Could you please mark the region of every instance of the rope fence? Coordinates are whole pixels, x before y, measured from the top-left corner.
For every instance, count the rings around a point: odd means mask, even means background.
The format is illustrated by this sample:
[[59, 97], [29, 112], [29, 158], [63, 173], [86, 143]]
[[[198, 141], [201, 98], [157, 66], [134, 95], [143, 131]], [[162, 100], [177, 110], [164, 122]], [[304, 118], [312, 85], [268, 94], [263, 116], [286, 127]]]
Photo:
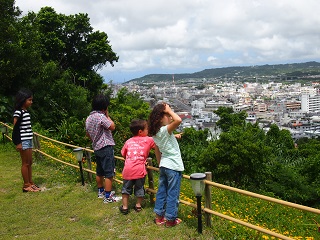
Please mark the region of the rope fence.
[[[205, 186], [205, 207], [200, 207], [205, 214], [205, 222], [208, 227], [211, 227], [211, 214], [236, 223], [280, 239], [292, 240], [292, 238], [283, 235], [258, 226], [249, 223], [212, 210], [211, 195], [211, 187], [214, 187], [238, 193], [244, 195], [283, 205], [312, 213], [320, 214], [320, 210], [313, 208], [293, 203], [270, 197], [239, 189], [211, 181], [212, 179], [211, 172], [206, 172], [206, 179], [204, 180]], [[42, 138], [67, 147], [76, 148], [81, 148], [85, 153], [85, 157], [88, 161], [90, 167], [91, 167], [91, 154], [95, 152], [91, 149], [58, 141], [34, 132], [34, 152], [40, 155], [39, 157], [45, 156], [58, 162], [80, 170], [80, 166], [63, 161], [44, 152], [41, 149], [39, 138]], [[148, 184], [149, 186], [144, 189], [150, 194], [150, 202], [154, 204], [154, 196], [157, 192], [154, 188], [153, 171], [159, 172], [159, 168], [152, 166], [152, 159], [149, 157], [147, 166], [148, 178]], [[7, 124], [0, 122], [1, 126], [1, 130], [3, 137], [3, 142], [5, 138], [12, 141], [8, 130], [13, 128]], [[197, 205], [181, 199], [179, 199], [179, 202], [185, 205], [196, 209]], [[90, 168], [81, 168], [82, 170], [91, 174], [95, 174], [95, 172]], [[190, 176], [183, 174], [183, 179], [190, 179]], [[115, 156], [115, 158], [124, 161], [124, 157]], [[122, 180], [114, 178], [115, 182], [122, 183]]]

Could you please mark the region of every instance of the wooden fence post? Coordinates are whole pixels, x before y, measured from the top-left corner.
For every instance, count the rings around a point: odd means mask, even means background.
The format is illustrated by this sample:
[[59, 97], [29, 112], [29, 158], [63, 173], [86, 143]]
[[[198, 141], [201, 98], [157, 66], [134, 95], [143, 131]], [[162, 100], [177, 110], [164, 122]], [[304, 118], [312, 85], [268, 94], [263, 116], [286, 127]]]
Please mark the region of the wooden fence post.
[[[41, 148], [39, 138], [38, 136], [34, 134], [33, 137], [33, 144], [35, 149], [38, 150], [42, 149]], [[36, 158], [40, 159], [39, 158], [42, 160], [42, 155], [37, 151], [36, 152]]]
[[[211, 185], [206, 184], [205, 187], [205, 208], [212, 210], [212, 204]], [[211, 215], [210, 213], [205, 212], [205, 222], [206, 226], [210, 227], [212, 226], [212, 222]], [[206, 180], [211, 181], [212, 181], [212, 173], [210, 172], [205, 172], [206, 178]]]
[[[148, 184], [150, 189], [154, 189], [154, 183], [153, 174], [153, 170], [149, 169], [147, 169], [148, 177]], [[150, 203], [153, 204], [154, 204], [154, 193], [151, 192], [150, 195]], [[149, 166], [153, 166], [152, 163], [152, 158], [147, 158], [147, 161]]]
[[8, 130], [7, 126], [3, 125], [2, 124], [1, 129], [3, 140], [4, 144], [5, 142], [7, 137], [6, 137], [8, 134]]
[[[85, 157], [87, 161], [88, 167], [91, 171], [92, 169], [91, 154], [91, 152], [87, 151], [85, 151]], [[90, 182], [92, 182], [92, 173], [90, 172], [88, 172], [88, 177]], [[90, 149], [90, 147], [86, 147], [86, 149]]]

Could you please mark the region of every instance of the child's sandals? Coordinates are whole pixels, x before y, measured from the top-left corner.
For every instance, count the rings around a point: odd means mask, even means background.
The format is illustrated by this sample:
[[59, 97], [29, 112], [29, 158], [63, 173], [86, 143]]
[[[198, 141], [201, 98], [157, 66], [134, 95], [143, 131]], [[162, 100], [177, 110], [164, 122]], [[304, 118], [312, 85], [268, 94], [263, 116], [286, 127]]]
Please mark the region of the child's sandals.
[[35, 184], [34, 184], [30, 186], [32, 187], [30, 188], [33, 188], [35, 190], [41, 191], [41, 188], [39, 187]]
[[[124, 215], [127, 215], [129, 213], [129, 209], [124, 209], [122, 204], [119, 208], [120, 212]], [[136, 204], [133, 208], [136, 212], [140, 212], [142, 209], [141, 205], [140, 207], [137, 207]]]
[[129, 213], [129, 209], [123, 209], [123, 205], [122, 204], [119, 208], [120, 211], [123, 215], [127, 215]]
[[183, 221], [179, 218], [174, 219], [176, 220], [168, 220], [165, 222], [165, 226], [168, 227], [173, 227], [181, 223]]
[[154, 223], [159, 226], [165, 225], [166, 222], [164, 217], [160, 217], [162, 218], [156, 218], [154, 219]]
[[27, 187], [25, 187], [21, 190], [24, 192], [39, 192], [40, 190], [39, 188], [39, 190], [34, 188], [31, 186]]
[[136, 204], [133, 208], [136, 212], [140, 212], [142, 209], [141, 205], [140, 207], [137, 207]]

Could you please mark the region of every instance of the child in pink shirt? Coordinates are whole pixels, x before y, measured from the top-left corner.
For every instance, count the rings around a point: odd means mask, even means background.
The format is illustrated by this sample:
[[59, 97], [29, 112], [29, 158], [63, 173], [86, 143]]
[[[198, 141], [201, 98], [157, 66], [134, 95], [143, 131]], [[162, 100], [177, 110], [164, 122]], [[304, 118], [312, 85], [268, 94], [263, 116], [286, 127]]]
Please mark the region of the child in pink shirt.
[[141, 212], [141, 204], [144, 198], [145, 192], [144, 185], [145, 181], [145, 177], [147, 173], [146, 168], [146, 160], [148, 156], [151, 149], [155, 147], [155, 144], [152, 137], [148, 137], [148, 128], [146, 120], [133, 120], [130, 125], [130, 129], [133, 135], [133, 137], [127, 140], [122, 148], [121, 153], [125, 160], [124, 168], [122, 172], [123, 179], [122, 196], [122, 206], [119, 207], [120, 212], [124, 214], [128, 214], [129, 212], [128, 206], [129, 198], [134, 189], [134, 194], [137, 198], [137, 201], [134, 207], [134, 211]]

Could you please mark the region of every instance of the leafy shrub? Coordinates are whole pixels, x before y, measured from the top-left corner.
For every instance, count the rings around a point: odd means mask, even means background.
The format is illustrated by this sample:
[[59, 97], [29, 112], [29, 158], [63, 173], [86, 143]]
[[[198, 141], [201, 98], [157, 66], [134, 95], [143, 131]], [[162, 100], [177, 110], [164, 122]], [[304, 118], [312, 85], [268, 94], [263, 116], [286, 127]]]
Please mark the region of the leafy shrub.
[[207, 129], [198, 131], [193, 128], [186, 128], [183, 133], [182, 137], [179, 141], [180, 148], [181, 154], [185, 168], [185, 172], [186, 174], [190, 174], [194, 172], [203, 172], [205, 171], [204, 167], [199, 164], [199, 157], [203, 151], [207, 148], [208, 144], [207, 137], [208, 139], [208, 131]]
[[87, 147], [91, 146], [90, 139], [86, 136], [85, 125], [85, 120], [78, 120], [72, 117], [67, 120], [63, 120], [59, 126], [57, 128], [57, 132], [56, 130], [55, 135], [56, 139], [62, 142], [79, 146], [83, 147]]
[[266, 191], [271, 191], [277, 196], [284, 200], [301, 204], [307, 204], [313, 201], [317, 196], [316, 189], [310, 183], [306, 177], [300, 174], [297, 168], [292, 167], [285, 165], [279, 163], [272, 166], [271, 172], [272, 173], [266, 181], [266, 183], [264, 186]]

